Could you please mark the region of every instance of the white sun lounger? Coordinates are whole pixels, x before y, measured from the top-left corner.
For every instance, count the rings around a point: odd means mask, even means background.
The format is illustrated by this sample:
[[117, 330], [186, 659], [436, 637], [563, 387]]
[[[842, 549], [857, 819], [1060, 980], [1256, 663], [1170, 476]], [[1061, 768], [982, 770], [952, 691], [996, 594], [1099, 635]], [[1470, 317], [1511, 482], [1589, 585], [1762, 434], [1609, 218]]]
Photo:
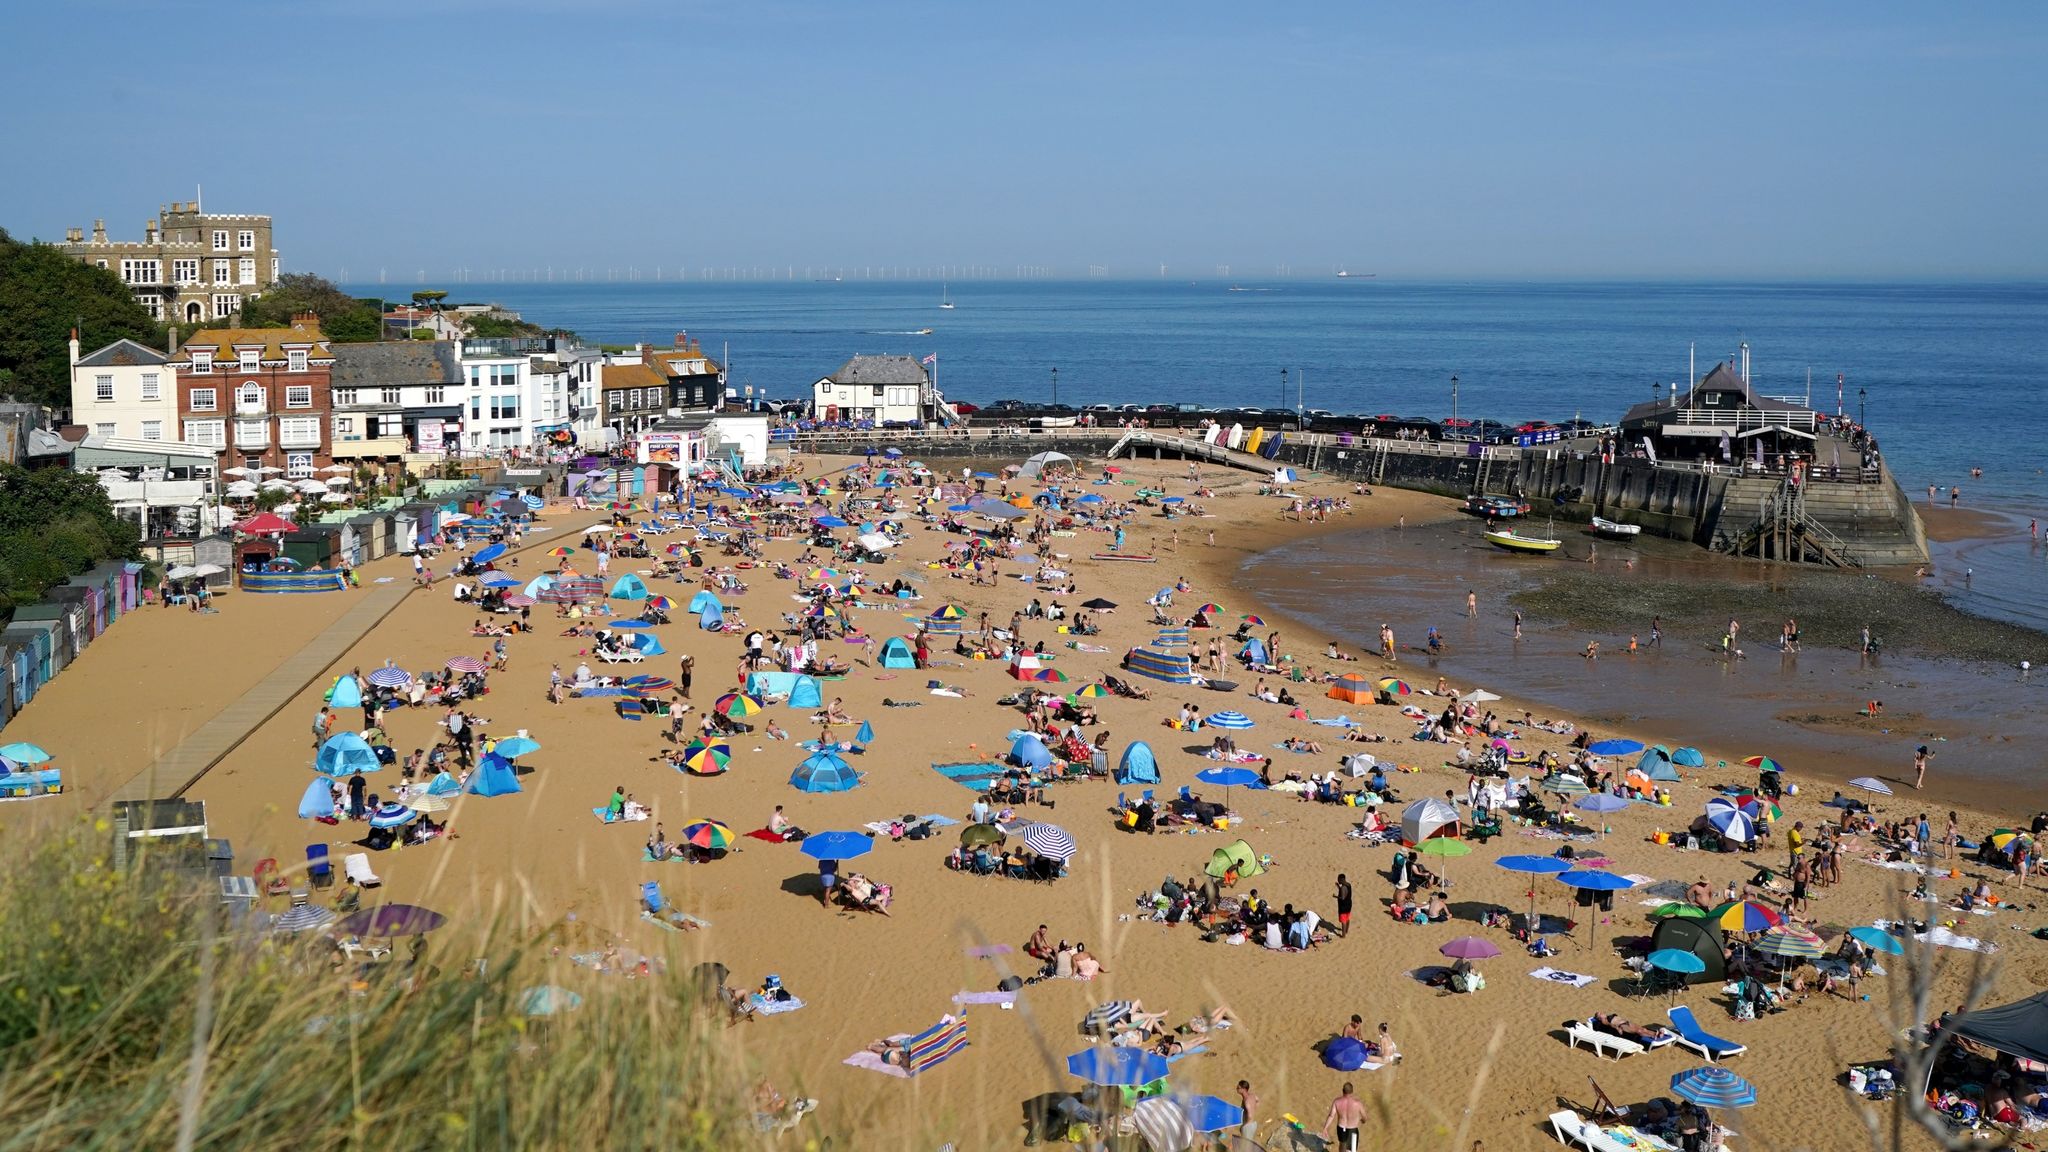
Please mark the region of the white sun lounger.
[[602, 661], [608, 663], [623, 663], [636, 664], [643, 661], [644, 657], [639, 651], [630, 649], [614, 653], [599, 649], [594, 654]]
[[1589, 1047], [1599, 1056], [1611, 1054], [1616, 1061], [1624, 1057], [1639, 1054], [1647, 1050], [1643, 1045], [1627, 1038], [1596, 1030], [1587, 1021], [1578, 1021], [1566, 1026], [1568, 1046], [1576, 1047], [1582, 1045]]
[[1583, 1118], [1571, 1111], [1559, 1111], [1550, 1115], [1549, 1120], [1555, 1139], [1567, 1146], [1582, 1146], [1590, 1152], [1639, 1152], [1622, 1144], [1607, 1134], [1598, 1123]]
[[348, 854], [344, 859], [345, 876], [366, 888], [381, 886], [381, 879], [373, 872], [368, 855], [364, 853]]

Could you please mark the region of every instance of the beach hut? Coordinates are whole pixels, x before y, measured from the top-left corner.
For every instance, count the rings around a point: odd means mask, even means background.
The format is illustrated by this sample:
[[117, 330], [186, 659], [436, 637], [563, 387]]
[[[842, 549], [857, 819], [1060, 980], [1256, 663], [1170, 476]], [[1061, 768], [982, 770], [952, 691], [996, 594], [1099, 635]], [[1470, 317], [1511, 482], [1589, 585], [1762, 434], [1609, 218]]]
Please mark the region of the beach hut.
[[646, 600], [650, 591], [638, 575], [626, 574], [619, 578], [614, 584], [609, 593], [609, 598], [621, 600]]
[[1646, 749], [1639, 759], [1636, 767], [1652, 781], [1663, 782], [1677, 782], [1681, 779], [1675, 763], [1662, 745]]
[[1148, 745], [1141, 741], [1134, 741], [1124, 750], [1114, 775], [1115, 783], [1122, 785], [1158, 783], [1161, 779], [1154, 754]]
[[1270, 663], [1269, 654], [1265, 645], [1260, 639], [1253, 637], [1244, 644], [1238, 654], [1239, 658], [1247, 664], [1255, 666], [1264, 666]]
[[343, 674], [335, 683], [328, 696], [327, 703], [331, 708], [361, 708], [363, 703], [361, 687], [352, 674]]
[[1019, 471], [1019, 478], [1028, 480], [1038, 478], [1046, 468], [1063, 464], [1070, 466], [1074, 463], [1071, 457], [1055, 451], [1047, 451], [1033, 455], [1022, 464]]
[[1685, 976], [1687, 983], [1722, 983], [1727, 977], [1724, 937], [1720, 928], [1707, 920], [1680, 916], [1670, 916], [1659, 920], [1651, 938], [1650, 951], [1674, 949], [1696, 955], [1705, 965], [1703, 971]]
[[1441, 837], [1456, 838], [1460, 835], [1460, 819], [1456, 809], [1441, 799], [1425, 798], [1411, 803], [1404, 808], [1401, 819], [1402, 841], [1411, 846], [1419, 844], [1428, 839]]
[[468, 792], [473, 795], [491, 797], [520, 792], [521, 786], [509, 761], [495, 753], [489, 753], [483, 757], [477, 773], [469, 783]]
[[886, 669], [914, 669], [916, 665], [915, 656], [908, 642], [903, 637], [891, 637], [881, 647], [879, 658], [881, 666]]
[[711, 602], [702, 607], [698, 614], [700, 629], [709, 632], [717, 632], [722, 630], [724, 625], [724, 616], [722, 608], [714, 598]]
[[825, 793], [846, 791], [856, 787], [860, 781], [859, 774], [842, 759], [830, 752], [820, 751], [803, 760], [792, 773], [790, 783], [801, 791], [809, 793]]
[[1130, 649], [1124, 658], [1123, 667], [1132, 673], [1171, 683], [1184, 684], [1194, 683], [1190, 656], [1185, 653], [1172, 653], [1144, 647]]
[[1028, 769], [1037, 769], [1049, 766], [1055, 757], [1036, 733], [1023, 732], [1013, 741], [1007, 760], [1016, 766]]
[[1219, 880], [1234, 869], [1240, 878], [1260, 875], [1264, 870], [1257, 855], [1245, 840], [1240, 839], [1229, 845], [1214, 850], [1205, 869], [1206, 875]]
[[1375, 682], [1365, 677], [1355, 674], [1347, 674], [1338, 678], [1327, 692], [1327, 697], [1343, 702], [1362, 705], [1372, 703], [1377, 687]]
[[701, 613], [708, 607], [717, 607], [722, 609], [722, 605], [716, 595], [708, 589], [702, 589], [695, 593], [688, 605], [688, 611], [695, 613]]

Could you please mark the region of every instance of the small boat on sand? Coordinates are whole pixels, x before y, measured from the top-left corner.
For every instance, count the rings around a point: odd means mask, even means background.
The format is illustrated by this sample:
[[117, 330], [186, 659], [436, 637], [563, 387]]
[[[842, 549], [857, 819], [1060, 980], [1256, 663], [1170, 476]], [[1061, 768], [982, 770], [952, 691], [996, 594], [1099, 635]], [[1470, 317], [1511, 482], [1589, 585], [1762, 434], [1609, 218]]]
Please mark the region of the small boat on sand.
[[1487, 541], [1497, 547], [1511, 552], [1537, 554], [1556, 552], [1562, 545], [1561, 540], [1521, 535], [1510, 529], [1488, 531], [1484, 534]]
[[1640, 534], [1641, 526], [1616, 522], [1593, 516], [1591, 523], [1594, 534], [1612, 539], [1631, 540]]

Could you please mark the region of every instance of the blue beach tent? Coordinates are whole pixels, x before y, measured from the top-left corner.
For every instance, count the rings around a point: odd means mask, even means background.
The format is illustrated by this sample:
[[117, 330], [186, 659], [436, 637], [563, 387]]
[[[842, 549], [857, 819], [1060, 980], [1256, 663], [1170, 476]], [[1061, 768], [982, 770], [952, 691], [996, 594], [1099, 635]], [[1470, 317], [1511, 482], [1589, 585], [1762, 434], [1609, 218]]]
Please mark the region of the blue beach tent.
[[702, 630], [709, 632], [721, 631], [724, 624], [724, 616], [722, 608], [715, 599], [699, 610], [699, 623]]
[[538, 599], [541, 592], [552, 586], [555, 582], [554, 576], [550, 574], [543, 574], [526, 583], [523, 593], [528, 597]]
[[826, 793], [850, 790], [860, 784], [859, 774], [841, 758], [829, 752], [820, 751], [803, 760], [793, 772], [790, 783], [801, 791], [812, 793]]
[[1646, 774], [1650, 780], [1660, 782], [1679, 782], [1680, 775], [1671, 757], [1661, 745], [1645, 750], [1639, 759], [1637, 768]]
[[381, 766], [373, 749], [360, 735], [350, 732], [340, 732], [329, 737], [321, 745], [316, 756], [315, 770], [328, 776], [339, 777], [358, 772], [370, 772], [378, 770]]
[[1249, 663], [1262, 666], [1270, 663], [1268, 651], [1262, 641], [1255, 637], [1248, 640], [1239, 652], [1239, 657]]
[[353, 675], [344, 674], [337, 681], [329, 693], [327, 703], [331, 708], [360, 708], [363, 702], [361, 688]]
[[315, 778], [309, 785], [298, 807], [297, 813], [300, 818], [308, 819], [334, 816], [336, 814], [330, 781], [325, 778]]
[[644, 656], [664, 655], [666, 651], [657, 636], [651, 632], [636, 632], [627, 634], [627, 644]]
[[522, 790], [510, 762], [493, 752], [483, 757], [476, 775], [467, 787], [470, 794], [487, 797], [516, 793]]
[[694, 613], [700, 613], [708, 607], [716, 607], [722, 609], [722, 604], [714, 593], [707, 589], [701, 589], [693, 596], [688, 605], [688, 610]]
[[637, 575], [627, 574], [619, 578], [614, 584], [609, 594], [609, 598], [624, 600], [643, 600], [648, 598], [649, 592], [645, 584]]
[[1009, 760], [1018, 767], [1035, 769], [1049, 766], [1055, 758], [1041, 739], [1035, 733], [1025, 732], [1016, 737], [1010, 749]]
[[887, 669], [911, 669], [916, 667], [914, 655], [910, 645], [901, 637], [892, 637], [882, 645], [879, 658], [881, 666]]
[[1115, 782], [1121, 785], [1158, 783], [1161, 779], [1154, 754], [1148, 745], [1141, 741], [1134, 741], [1124, 750], [1114, 775]]

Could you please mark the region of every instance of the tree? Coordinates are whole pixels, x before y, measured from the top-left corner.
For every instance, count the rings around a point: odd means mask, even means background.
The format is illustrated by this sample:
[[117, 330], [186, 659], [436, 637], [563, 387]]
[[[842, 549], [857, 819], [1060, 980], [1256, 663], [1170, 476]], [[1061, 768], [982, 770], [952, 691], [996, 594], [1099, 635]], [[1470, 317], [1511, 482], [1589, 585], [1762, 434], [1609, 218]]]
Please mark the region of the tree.
[[67, 409], [70, 396], [69, 334], [76, 328], [87, 351], [126, 337], [154, 347], [162, 344], [163, 330], [135, 300], [129, 288], [112, 272], [77, 260], [49, 244], [17, 241], [0, 228], [0, 394], [11, 394], [24, 401]]
[[309, 273], [290, 273], [279, 277], [269, 290], [244, 302], [241, 323], [247, 327], [287, 327], [294, 316], [311, 311], [319, 317], [322, 332], [330, 341], [346, 343], [375, 341], [381, 338], [381, 314], [376, 303], [350, 297], [325, 278]]
[[108, 559], [132, 559], [137, 555], [140, 539], [136, 525], [116, 515], [96, 476], [63, 469], [27, 469], [0, 464], [0, 612], [38, 599], [47, 589]]

